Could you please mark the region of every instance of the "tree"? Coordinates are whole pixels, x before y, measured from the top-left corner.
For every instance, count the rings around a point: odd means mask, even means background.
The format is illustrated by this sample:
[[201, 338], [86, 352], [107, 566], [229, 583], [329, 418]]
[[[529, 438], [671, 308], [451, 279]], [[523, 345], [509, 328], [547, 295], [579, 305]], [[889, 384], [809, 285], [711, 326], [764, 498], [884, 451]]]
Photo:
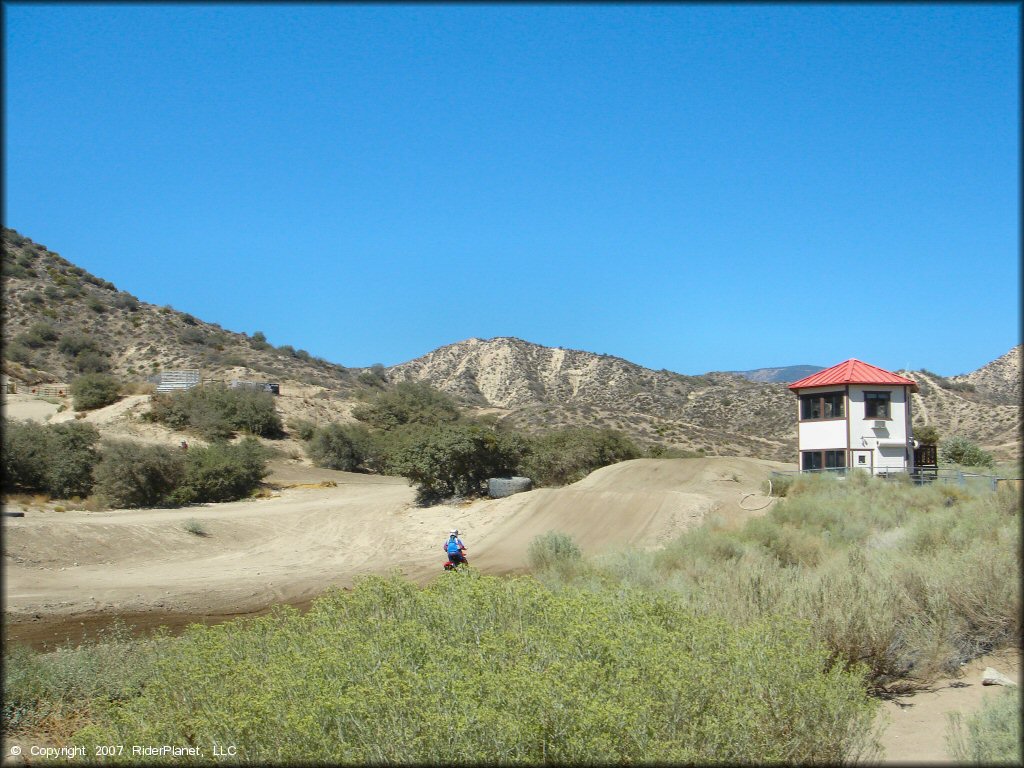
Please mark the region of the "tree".
[[940, 436], [937, 428], [933, 425], [915, 425], [913, 428], [913, 434], [916, 440], [922, 445], [926, 445], [933, 446], [938, 444]]
[[116, 402], [120, 399], [121, 383], [116, 377], [101, 373], [88, 373], [79, 377], [72, 382], [70, 388], [75, 410], [81, 411], [97, 409]]
[[51, 433], [48, 465], [46, 471], [46, 489], [53, 497], [66, 498], [73, 496], [86, 496], [91, 492], [94, 482], [93, 471], [99, 459], [96, 449], [99, 438], [98, 430], [92, 425], [82, 422], [67, 422], [50, 426]]
[[563, 485], [578, 481], [596, 469], [625, 460], [639, 458], [643, 453], [630, 438], [613, 430], [585, 428], [568, 428], [543, 434], [531, 440], [528, 454], [523, 463], [523, 471], [539, 485]]
[[245, 498], [258, 487], [266, 473], [266, 452], [254, 437], [248, 437], [236, 444], [218, 442], [206, 447], [190, 448], [185, 457], [184, 479], [172, 495], [173, 499], [179, 503], [225, 502]]
[[963, 436], [954, 436], [940, 443], [940, 453], [944, 461], [965, 466], [992, 467], [995, 463], [992, 455], [986, 452]]
[[158, 445], [146, 445], [129, 441], [108, 441], [102, 447], [100, 460], [95, 470], [97, 494], [113, 506], [123, 508], [152, 507], [166, 505], [170, 495], [181, 482], [184, 476], [184, 459], [180, 452]]
[[363, 425], [344, 425], [333, 423], [314, 430], [307, 449], [310, 457], [316, 466], [343, 471], [355, 471], [361, 467], [369, 454], [370, 434]]
[[408, 429], [390, 461], [392, 469], [407, 478], [417, 486], [419, 501], [428, 502], [447, 497], [480, 495], [485, 492], [488, 477], [513, 475], [525, 450], [525, 442], [517, 433], [504, 433], [475, 424], [442, 424], [432, 427], [417, 426]]

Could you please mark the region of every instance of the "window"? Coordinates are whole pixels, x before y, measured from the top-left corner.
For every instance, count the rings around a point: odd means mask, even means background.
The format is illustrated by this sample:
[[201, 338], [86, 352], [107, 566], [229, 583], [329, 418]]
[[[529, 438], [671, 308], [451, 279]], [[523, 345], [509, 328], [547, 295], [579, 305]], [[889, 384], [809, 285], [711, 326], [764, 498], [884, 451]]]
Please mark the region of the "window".
[[836, 450], [812, 451], [802, 452], [801, 469], [806, 470], [837, 469], [846, 467], [846, 451], [842, 449]]
[[890, 418], [890, 404], [891, 392], [865, 392], [865, 418], [884, 419]]
[[810, 420], [840, 418], [845, 417], [845, 396], [843, 392], [806, 394], [800, 396], [800, 420]]

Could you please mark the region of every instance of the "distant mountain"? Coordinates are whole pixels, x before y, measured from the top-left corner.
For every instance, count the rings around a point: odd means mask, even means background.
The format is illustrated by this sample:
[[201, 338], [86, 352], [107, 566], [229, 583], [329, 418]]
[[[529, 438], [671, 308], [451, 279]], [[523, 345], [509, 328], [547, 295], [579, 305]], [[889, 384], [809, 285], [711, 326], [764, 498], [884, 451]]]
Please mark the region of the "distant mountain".
[[[351, 369], [319, 359], [286, 344], [275, 348], [259, 335], [233, 332], [177, 310], [145, 303], [14, 231], [3, 230], [3, 373], [16, 383], [67, 382], [87, 371], [110, 371], [128, 382], [139, 382], [164, 369], [197, 368], [206, 381], [234, 378], [277, 381], [283, 386], [278, 408], [289, 418], [317, 422], [346, 421], [358, 400], [402, 380], [423, 381], [454, 396], [475, 413], [487, 413], [529, 431], [572, 425], [614, 428], [643, 443], [713, 454], [749, 456], [795, 461], [796, 445], [795, 398], [784, 384], [821, 369], [814, 365], [688, 376], [645, 368], [620, 358], [576, 350], [545, 347], [515, 338], [471, 339], [439, 348], [419, 358], [388, 369]], [[969, 374], [946, 378], [924, 371], [900, 372], [918, 381], [922, 391], [914, 397], [915, 423], [934, 424], [943, 435], [963, 434], [1001, 457], [1020, 456], [1021, 347], [1017, 347], [997, 360]]]
[[741, 376], [749, 380], [759, 382], [790, 383], [797, 381], [824, 369], [824, 366], [806, 365], [795, 365], [777, 368], [762, 368], [745, 371], [732, 371], [731, 373]]

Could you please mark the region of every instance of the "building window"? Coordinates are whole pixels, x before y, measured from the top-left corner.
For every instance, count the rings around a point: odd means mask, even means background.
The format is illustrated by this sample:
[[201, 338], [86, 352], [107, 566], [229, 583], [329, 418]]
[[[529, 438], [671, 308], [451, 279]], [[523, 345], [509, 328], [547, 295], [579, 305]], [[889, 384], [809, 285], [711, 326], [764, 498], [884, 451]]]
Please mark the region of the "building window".
[[800, 396], [800, 420], [811, 420], [841, 418], [845, 417], [845, 396], [843, 392], [806, 394]]
[[864, 392], [865, 404], [865, 418], [884, 419], [890, 418], [890, 406], [891, 392]]
[[812, 451], [802, 451], [801, 470], [837, 469], [846, 467], [846, 451], [842, 449], [836, 450]]

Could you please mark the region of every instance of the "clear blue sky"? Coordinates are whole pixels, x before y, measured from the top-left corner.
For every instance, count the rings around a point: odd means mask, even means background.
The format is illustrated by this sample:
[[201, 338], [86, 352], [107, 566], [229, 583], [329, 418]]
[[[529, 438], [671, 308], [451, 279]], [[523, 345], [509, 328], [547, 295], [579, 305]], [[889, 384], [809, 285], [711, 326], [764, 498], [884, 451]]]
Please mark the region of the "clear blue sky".
[[651, 368], [693, 373], [804, 363], [829, 365], [853, 356], [886, 368], [925, 367], [946, 375], [968, 372], [1003, 354], [1020, 341], [1020, 5], [367, 5], [46, 5], [7, 3], [5, 11], [5, 224], [149, 303], [167, 304], [234, 331], [255, 332], [343, 365], [398, 364], [467, 337], [516, 336], [535, 343], [616, 355]]

